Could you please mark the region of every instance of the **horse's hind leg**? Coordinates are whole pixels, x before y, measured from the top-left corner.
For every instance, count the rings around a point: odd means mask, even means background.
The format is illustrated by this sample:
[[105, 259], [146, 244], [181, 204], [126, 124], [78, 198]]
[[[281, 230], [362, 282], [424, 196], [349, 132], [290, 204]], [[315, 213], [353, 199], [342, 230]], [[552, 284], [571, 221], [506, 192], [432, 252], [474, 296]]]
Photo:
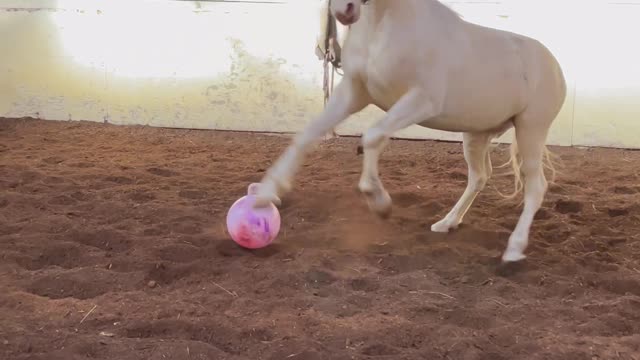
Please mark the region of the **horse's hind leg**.
[[530, 229], [535, 215], [540, 208], [547, 190], [548, 184], [543, 169], [543, 160], [546, 140], [550, 122], [542, 115], [528, 110], [515, 119], [515, 128], [517, 145], [522, 162], [520, 169], [524, 184], [524, 207], [516, 226], [509, 239], [507, 248], [502, 258], [505, 262], [521, 260], [525, 258], [524, 251], [527, 247]]
[[431, 230], [435, 232], [447, 232], [458, 227], [466, 213], [479, 193], [483, 190], [492, 173], [492, 169], [489, 148], [492, 137], [492, 133], [463, 133], [463, 140], [464, 156], [468, 166], [468, 181], [466, 189], [458, 201], [448, 214], [441, 220], [431, 226]]

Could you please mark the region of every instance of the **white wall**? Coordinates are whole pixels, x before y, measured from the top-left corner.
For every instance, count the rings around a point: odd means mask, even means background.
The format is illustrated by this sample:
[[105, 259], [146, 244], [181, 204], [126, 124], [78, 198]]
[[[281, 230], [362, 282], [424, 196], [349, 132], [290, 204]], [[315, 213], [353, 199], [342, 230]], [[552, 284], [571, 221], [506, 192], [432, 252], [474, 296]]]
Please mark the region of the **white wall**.
[[[235, 2], [88, 0], [0, 0], [0, 117], [34, 116], [46, 119], [107, 121], [111, 123], [194, 128], [286, 132], [297, 131], [316, 113], [322, 110], [322, 64], [314, 55], [317, 0], [299, 0]], [[550, 144], [625, 147], [640, 148], [640, 100], [640, 52], [636, 35], [640, 29], [640, 0], [615, 3], [602, 0], [498, 0], [468, 2], [447, 1], [469, 21], [518, 32], [538, 38], [554, 52], [563, 66], [569, 85], [567, 101], [550, 134]], [[375, 108], [369, 108], [338, 128], [341, 134], [358, 134], [383, 114]], [[413, 138], [460, 139], [460, 135], [412, 127], [397, 134], [402, 137]]]

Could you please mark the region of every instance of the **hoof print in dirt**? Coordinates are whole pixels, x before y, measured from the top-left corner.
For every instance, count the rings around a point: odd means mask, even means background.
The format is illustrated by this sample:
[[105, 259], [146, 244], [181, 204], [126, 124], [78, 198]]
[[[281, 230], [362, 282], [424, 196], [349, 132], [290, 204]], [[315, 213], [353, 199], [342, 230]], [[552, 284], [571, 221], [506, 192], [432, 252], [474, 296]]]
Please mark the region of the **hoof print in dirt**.
[[364, 348], [362, 351], [362, 354], [368, 356], [390, 356], [397, 355], [399, 352], [395, 349], [391, 347], [384, 344], [374, 344]]
[[268, 258], [280, 253], [281, 253], [281, 246], [278, 244], [272, 244], [264, 248], [258, 249], [247, 249], [240, 246], [230, 240], [223, 240], [216, 245], [216, 249], [219, 254], [224, 257], [237, 257], [249, 255], [255, 256], [261, 258]]
[[147, 169], [147, 172], [157, 176], [164, 177], [172, 177], [180, 175], [180, 174], [174, 171], [168, 169], [153, 167]]
[[521, 260], [513, 262], [502, 262], [500, 259], [495, 268], [496, 275], [503, 277], [509, 277], [525, 271], [527, 268], [526, 259]]
[[581, 212], [584, 207], [584, 204], [580, 202], [576, 201], [564, 200], [558, 200], [555, 205], [555, 210], [560, 213], [563, 214], [568, 214], [577, 213]]
[[311, 286], [316, 288], [330, 285], [336, 281], [336, 277], [327, 272], [320, 270], [309, 270], [305, 275], [305, 279]]
[[259, 258], [268, 258], [273, 256], [282, 252], [281, 248], [282, 248], [280, 244], [272, 244], [268, 246], [263, 248], [250, 250], [252, 255], [253, 255]]
[[625, 208], [609, 208], [607, 211], [609, 217], [616, 217], [625, 216], [629, 215], [629, 210]]
[[285, 358], [288, 360], [320, 360], [325, 358], [321, 354], [315, 351], [311, 350], [306, 350], [301, 352], [288, 355], [276, 354], [268, 360], [279, 360]]
[[373, 292], [379, 289], [380, 287], [379, 283], [373, 280], [362, 278], [360, 279], [355, 279], [351, 280], [350, 285], [353, 291]]
[[221, 241], [216, 245], [216, 249], [219, 254], [224, 257], [236, 257], [245, 255], [247, 251], [233, 242], [231, 241]]
[[187, 264], [179, 264], [159, 263], [154, 265], [152, 269], [148, 271], [148, 272], [143, 284], [147, 285], [152, 281], [157, 285], [168, 285], [187, 277], [198, 270], [196, 264], [191, 263]]

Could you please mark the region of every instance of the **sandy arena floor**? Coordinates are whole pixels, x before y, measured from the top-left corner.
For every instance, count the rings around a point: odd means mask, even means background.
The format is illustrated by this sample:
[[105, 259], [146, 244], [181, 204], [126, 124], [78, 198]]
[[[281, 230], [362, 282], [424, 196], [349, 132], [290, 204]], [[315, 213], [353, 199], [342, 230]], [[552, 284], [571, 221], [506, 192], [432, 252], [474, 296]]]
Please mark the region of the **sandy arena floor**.
[[[376, 219], [356, 190], [362, 158], [355, 153], [359, 139], [336, 139], [322, 144], [309, 158], [297, 178], [295, 189], [282, 206], [283, 229], [277, 243], [260, 251], [244, 251], [227, 238], [223, 224], [227, 209], [285, 148], [288, 138], [247, 134], [111, 126], [87, 123], [0, 119], [0, 359], [72, 360], [77, 359], [255, 359], [276, 360], [410, 359], [630, 359], [640, 360], [640, 152], [618, 150], [553, 148], [565, 164], [534, 224], [526, 262], [509, 270], [498, 266], [498, 259], [521, 211], [518, 201], [502, 201], [495, 189], [510, 191], [512, 179], [497, 168], [488, 188], [479, 197], [459, 230], [446, 235], [431, 233], [427, 228], [450, 209], [466, 185], [466, 168], [459, 143], [393, 141], [381, 159], [382, 177], [394, 200], [394, 213], [388, 221]], [[506, 146], [493, 151], [494, 165], [506, 160]]]

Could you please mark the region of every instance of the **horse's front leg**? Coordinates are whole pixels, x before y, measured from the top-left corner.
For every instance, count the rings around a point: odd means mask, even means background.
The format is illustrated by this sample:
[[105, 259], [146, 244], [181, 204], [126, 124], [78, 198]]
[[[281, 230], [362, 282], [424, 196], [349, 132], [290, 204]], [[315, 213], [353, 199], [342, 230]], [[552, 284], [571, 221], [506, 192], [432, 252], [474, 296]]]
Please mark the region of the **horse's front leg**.
[[418, 87], [406, 93], [387, 113], [384, 118], [364, 133], [362, 140], [364, 157], [363, 162], [363, 169], [359, 185], [360, 191], [366, 196], [369, 208], [383, 218], [390, 215], [392, 202], [379, 177], [378, 163], [380, 155], [393, 133], [414, 124], [419, 123], [434, 117], [440, 113], [441, 105], [440, 100], [430, 96]]
[[319, 141], [322, 136], [331, 130], [350, 115], [361, 110], [371, 102], [367, 93], [359, 79], [344, 77], [329, 99], [323, 112], [309, 123], [302, 131], [295, 136], [292, 142], [278, 160], [268, 170], [258, 189], [255, 207], [263, 207], [271, 203], [280, 205], [280, 197], [290, 191], [292, 179], [309, 149]]

